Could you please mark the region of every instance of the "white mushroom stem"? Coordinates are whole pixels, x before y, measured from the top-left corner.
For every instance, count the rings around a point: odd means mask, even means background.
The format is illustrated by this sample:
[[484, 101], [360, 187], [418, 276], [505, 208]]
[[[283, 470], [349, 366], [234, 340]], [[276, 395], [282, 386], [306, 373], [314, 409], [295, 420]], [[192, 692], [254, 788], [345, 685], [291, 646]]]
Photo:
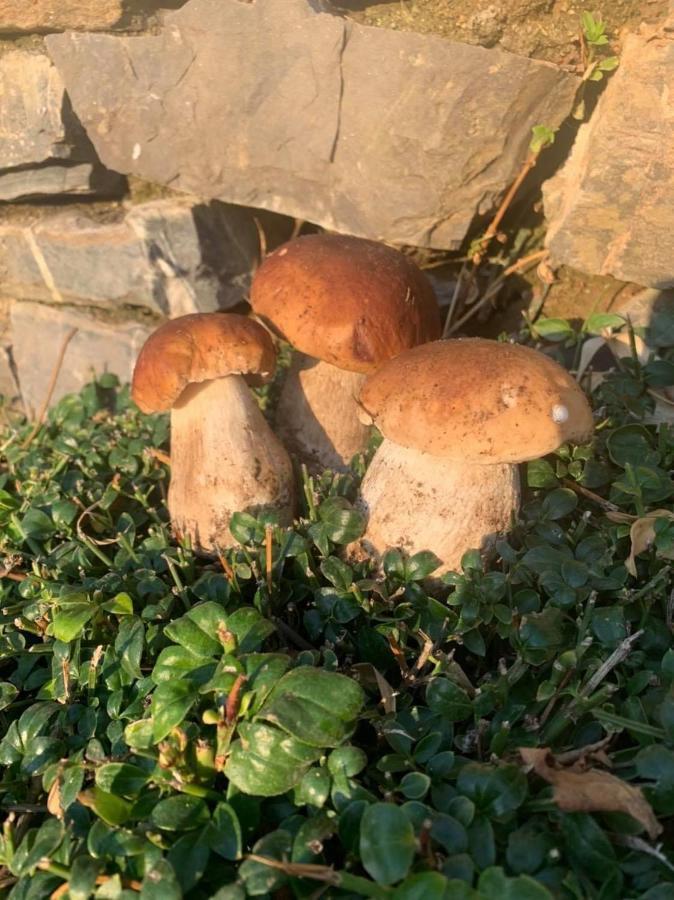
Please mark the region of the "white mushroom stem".
[[361, 486], [359, 505], [368, 518], [366, 533], [361, 540], [362, 548], [379, 559], [388, 548], [397, 548], [410, 555], [423, 550], [431, 550], [443, 563], [433, 576], [449, 571], [459, 571], [462, 554], [471, 549], [491, 550], [498, 534], [510, 530], [513, 514], [518, 510], [520, 493], [517, 467], [509, 464], [480, 465], [455, 462], [403, 447], [385, 439], [375, 455]]
[[247, 512], [254, 515], [269, 509], [278, 510], [282, 523], [289, 524], [292, 518], [294, 491], [292, 465], [284, 448], [271, 431], [243, 378], [237, 374], [187, 386], [171, 412], [171, 477], [168, 502], [172, 523], [180, 535], [190, 537], [194, 548], [203, 553], [212, 554], [235, 543], [229, 528], [230, 517], [236, 512]]
[[340, 369], [330, 364], [296, 352], [281, 393], [276, 417], [277, 431], [284, 443], [299, 460], [306, 463], [310, 470], [329, 468], [339, 471], [345, 471], [351, 458], [367, 446], [369, 428], [358, 420], [358, 407], [356, 399], [366, 375]]

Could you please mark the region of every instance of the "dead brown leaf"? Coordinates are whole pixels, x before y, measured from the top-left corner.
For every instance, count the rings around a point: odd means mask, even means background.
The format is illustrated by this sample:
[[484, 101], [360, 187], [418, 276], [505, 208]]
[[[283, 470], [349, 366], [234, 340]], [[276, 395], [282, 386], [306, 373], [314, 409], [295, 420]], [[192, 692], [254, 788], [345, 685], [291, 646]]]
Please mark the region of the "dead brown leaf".
[[593, 768], [583, 770], [575, 767], [557, 767], [555, 758], [548, 748], [520, 748], [519, 752], [525, 763], [531, 766], [538, 775], [554, 787], [553, 799], [561, 810], [568, 812], [620, 812], [629, 814], [645, 828], [651, 839], [655, 839], [663, 829], [640, 788], [630, 784], [607, 772]]
[[[630, 554], [625, 563], [626, 568], [633, 576], [637, 575], [635, 558], [650, 547], [655, 538], [655, 523], [660, 518], [674, 518], [674, 513], [665, 509], [659, 509], [653, 511], [646, 516], [637, 519], [631, 526], [630, 531], [631, 547]], [[671, 558], [665, 553], [660, 553], [666, 558]]]

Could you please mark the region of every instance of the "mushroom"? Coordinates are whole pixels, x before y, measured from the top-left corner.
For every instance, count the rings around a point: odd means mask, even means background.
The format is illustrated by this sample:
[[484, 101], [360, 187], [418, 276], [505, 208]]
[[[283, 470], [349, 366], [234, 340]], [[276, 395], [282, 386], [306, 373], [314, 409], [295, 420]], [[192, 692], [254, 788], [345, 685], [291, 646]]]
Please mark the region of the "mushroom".
[[356, 397], [366, 374], [375, 371], [380, 364], [408, 348], [441, 336], [439, 307], [431, 286], [416, 264], [396, 250], [376, 242], [342, 235], [318, 234], [293, 239], [270, 254], [257, 271], [251, 287], [251, 303], [256, 314], [301, 352], [296, 354], [280, 396], [277, 413], [277, 431], [291, 451], [312, 469], [327, 467], [344, 472], [351, 458], [366, 447], [369, 429], [359, 421]]
[[361, 485], [359, 505], [369, 519], [360, 547], [378, 557], [388, 548], [399, 548], [411, 554], [425, 549], [434, 552], [442, 562], [436, 574], [458, 569], [463, 555], [469, 549], [491, 550], [498, 532], [508, 531], [519, 506], [520, 491], [517, 464], [543, 456], [568, 441], [580, 442], [592, 435], [593, 415], [584, 394], [569, 373], [548, 357], [530, 348], [481, 339], [438, 341], [409, 350], [389, 362], [365, 382], [360, 394], [363, 418], [375, 424], [384, 436]]
[[172, 524], [179, 534], [189, 537], [196, 551], [208, 555], [235, 543], [229, 527], [231, 515], [239, 510], [255, 514], [268, 509], [277, 510], [283, 523], [291, 521], [294, 491], [292, 465], [285, 449], [271, 431], [245, 381], [260, 384], [272, 378], [277, 360], [272, 339], [264, 327], [245, 316], [218, 313], [183, 315], [164, 324], [149, 337], [139, 355], [133, 375], [132, 396], [141, 410], [147, 413], [171, 410], [171, 476], [168, 503]]

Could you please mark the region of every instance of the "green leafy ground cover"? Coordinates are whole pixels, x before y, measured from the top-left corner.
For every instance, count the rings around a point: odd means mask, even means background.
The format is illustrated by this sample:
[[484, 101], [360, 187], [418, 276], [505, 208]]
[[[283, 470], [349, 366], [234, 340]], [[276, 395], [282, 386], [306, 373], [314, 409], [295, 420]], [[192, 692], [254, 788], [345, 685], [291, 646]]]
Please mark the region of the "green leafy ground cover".
[[[147, 448], [168, 449], [168, 419], [141, 415], [109, 375], [60, 402], [28, 447], [29, 423], [9, 427], [1, 437], [0, 792], [2, 819], [0, 889], [14, 900], [117, 898], [373, 897], [406, 900], [536, 900], [574, 898], [665, 900], [674, 896], [674, 688], [672, 601], [674, 427], [648, 424], [663, 385], [674, 384], [674, 357], [665, 352], [644, 367], [628, 358], [593, 393], [598, 425], [594, 446], [569, 448], [527, 467], [528, 487], [520, 520], [487, 571], [474, 551], [465, 556], [463, 570], [427, 587], [436, 562], [431, 553], [386, 555], [383, 574], [344, 561], [343, 548], [360, 534], [364, 523], [351, 506], [363, 462], [348, 476], [306, 482], [302, 516], [291, 530], [241, 514], [232, 525], [240, 546], [210, 563], [171, 539], [165, 507], [168, 470]], [[591, 800], [563, 812], [540, 768], [525, 767], [520, 748], [551, 747], [548, 769], [580, 776]], [[618, 321], [590, 321], [580, 333], [557, 321], [538, 322], [536, 334], [577, 359], [586, 336]], [[596, 797], [622, 796], [615, 783], [596, 783], [608, 769], [626, 791], [616, 810], [606, 811]]]

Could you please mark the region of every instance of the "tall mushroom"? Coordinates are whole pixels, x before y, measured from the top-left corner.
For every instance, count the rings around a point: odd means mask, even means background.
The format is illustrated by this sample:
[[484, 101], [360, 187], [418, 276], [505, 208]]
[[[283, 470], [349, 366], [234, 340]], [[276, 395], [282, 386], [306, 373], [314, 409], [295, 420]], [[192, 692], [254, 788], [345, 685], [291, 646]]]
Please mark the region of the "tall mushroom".
[[398, 251], [380, 243], [347, 236], [320, 234], [300, 237], [285, 244], [268, 256], [255, 274], [251, 290], [251, 303], [255, 312], [298, 350], [280, 397], [277, 414], [277, 430], [288, 447], [312, 468], [327, 467], [344, 471], [353, 455], [365, 448], [369, 429], [359, 421], [356, 397], [366, 374], [407, 348], [439, 337], [441, 330], [439, 307], [431, 286], [417, 265]]
[[585, 396], [568, 372], [548, 357], [529, 348], [481, 339], [438, 341], [409, 350], [389, 362], [365, 382], [360, 395], [363, 418], [375, 423], [384, 436], [362, 483], [359, 503], [369, 519], [361, 547], [377, 556], [394, 546], [410, 553], [431, 549], [443, 563], [437, 573], [458, 569], [463, 552], [473, 548], [490, 549], [498, 532], [508, 531], [519, 504], [520, 491], [517, 464], [543, 456], [568, 441], [581, 441], [592, 435], [593, 417]]
[[179, 533], [190, 537], [194, 549], [207, 555], [235, 543], [229, 528], [230, 516], [239, 510], [255, 514], [268, 509], [278, 510], [283, 522], [291, 521], [294, 489], [292, 466], [286, 451], [270, 429], [246, 383], [264, 383], [275, 374], [276, 357], [272, 339], [263, 327], [247, 317], [233, 314], [213, 313], [185, 315], [165, 323], [148, 338], [140, 353], [133, 374], [132, 395], [139, 408], [147, 413], [171, 410], [171, 477], [168, 502], [172, 523]]

